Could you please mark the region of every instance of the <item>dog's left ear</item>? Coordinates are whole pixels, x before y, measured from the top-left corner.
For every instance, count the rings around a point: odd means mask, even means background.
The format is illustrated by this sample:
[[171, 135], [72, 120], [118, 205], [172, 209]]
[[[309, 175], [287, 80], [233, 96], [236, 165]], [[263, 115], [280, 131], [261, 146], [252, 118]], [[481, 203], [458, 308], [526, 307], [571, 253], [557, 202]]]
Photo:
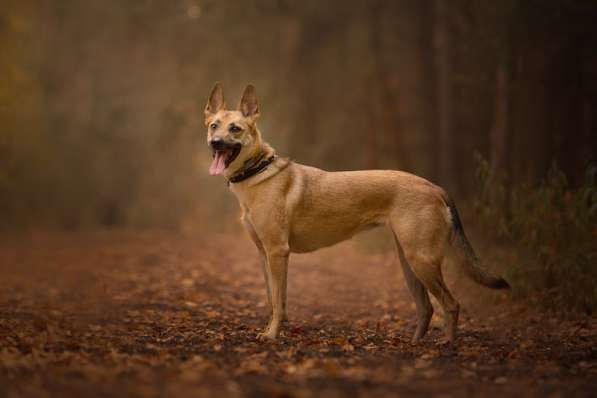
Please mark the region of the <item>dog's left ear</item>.
[[238, 109], [246, 117], [250, 117], [256, 119], [259, 115], [259, 109], [258, 102], [255, 89], [253, 85], [248, 85], [245, 89], [241, 100]]

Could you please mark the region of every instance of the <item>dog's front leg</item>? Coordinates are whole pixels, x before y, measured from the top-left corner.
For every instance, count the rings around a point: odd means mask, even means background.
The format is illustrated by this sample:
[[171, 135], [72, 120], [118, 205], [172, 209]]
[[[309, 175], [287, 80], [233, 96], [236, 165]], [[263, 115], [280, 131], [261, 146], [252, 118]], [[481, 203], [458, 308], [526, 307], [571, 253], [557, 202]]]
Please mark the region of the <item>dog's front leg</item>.
[[253, 226], [246, 215], [243, 213], [242, 220], [243, 224], [246, 230], [249, 234], [252, 240], [257, 248], [259, 253], [266, 287], [267, 291], [267, 300], [268, 308], [271, 312], [272, 308], [271, 289], [270, 275], [269, 268], [267, 262], [267, 255], [262, 243]]
[[264, 339], [275, 339], [278, 337], [282, 323], [285, 317], [285, 304], [287, 280], [287, 269], [289, 254], [288, 248], [278, 247], [276, 248], [266, 249], [267, 257], [267, 262], [270, 274], [272, 305], [272, 316], [269, 324], [264, 332], [259, 334], [257, 338]]

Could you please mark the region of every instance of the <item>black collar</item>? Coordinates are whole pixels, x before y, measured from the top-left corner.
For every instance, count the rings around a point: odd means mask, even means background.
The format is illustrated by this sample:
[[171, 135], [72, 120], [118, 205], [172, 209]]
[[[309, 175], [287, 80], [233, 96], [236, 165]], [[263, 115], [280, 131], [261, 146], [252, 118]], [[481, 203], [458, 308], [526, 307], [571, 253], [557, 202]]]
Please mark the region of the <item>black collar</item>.
[[[229, 183], [237, 183], [245, 180], [261, 172], [268, 166], [276, 159], [276, 155], [272, 155], [264, 160], [265, 154], [263, 154], [254, 161], [253, 161], [251, 166], [244, 167], [238, 172], [229, 178]], [[252, 159], [245, 163], [245, 164], [251, 162]]]

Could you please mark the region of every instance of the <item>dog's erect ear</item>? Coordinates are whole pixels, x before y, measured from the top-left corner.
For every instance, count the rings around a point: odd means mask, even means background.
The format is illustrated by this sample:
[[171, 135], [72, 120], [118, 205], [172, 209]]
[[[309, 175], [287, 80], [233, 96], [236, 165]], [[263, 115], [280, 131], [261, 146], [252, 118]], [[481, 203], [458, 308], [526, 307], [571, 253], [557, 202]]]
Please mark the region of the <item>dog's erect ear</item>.
[[209, 97], [207, 104], [205, 108], [205, 116], [208, 117], [218, 112], [219, 110], [224, 109], [225, 106], [222, 87], [218, 81], [214, 86]]
[[239, 105], [239, 109], [245, 117], [249, 117], [256, 118], [259, 116], [259, 109], [258, 102], [255, 89], [253, 85], [248, 85], [245, 89], [241, 100]]

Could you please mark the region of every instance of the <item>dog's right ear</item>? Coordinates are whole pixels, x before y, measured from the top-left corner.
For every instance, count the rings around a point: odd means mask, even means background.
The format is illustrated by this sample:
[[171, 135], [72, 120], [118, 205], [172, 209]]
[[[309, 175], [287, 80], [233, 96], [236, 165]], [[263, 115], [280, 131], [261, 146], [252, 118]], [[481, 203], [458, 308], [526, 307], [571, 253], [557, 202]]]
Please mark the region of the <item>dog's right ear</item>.
[[204, 112], [206, 118], [212, 116], [219, 111], [225, 108], [222, 86], [217, 81], [212, 90], [210, 95]]

